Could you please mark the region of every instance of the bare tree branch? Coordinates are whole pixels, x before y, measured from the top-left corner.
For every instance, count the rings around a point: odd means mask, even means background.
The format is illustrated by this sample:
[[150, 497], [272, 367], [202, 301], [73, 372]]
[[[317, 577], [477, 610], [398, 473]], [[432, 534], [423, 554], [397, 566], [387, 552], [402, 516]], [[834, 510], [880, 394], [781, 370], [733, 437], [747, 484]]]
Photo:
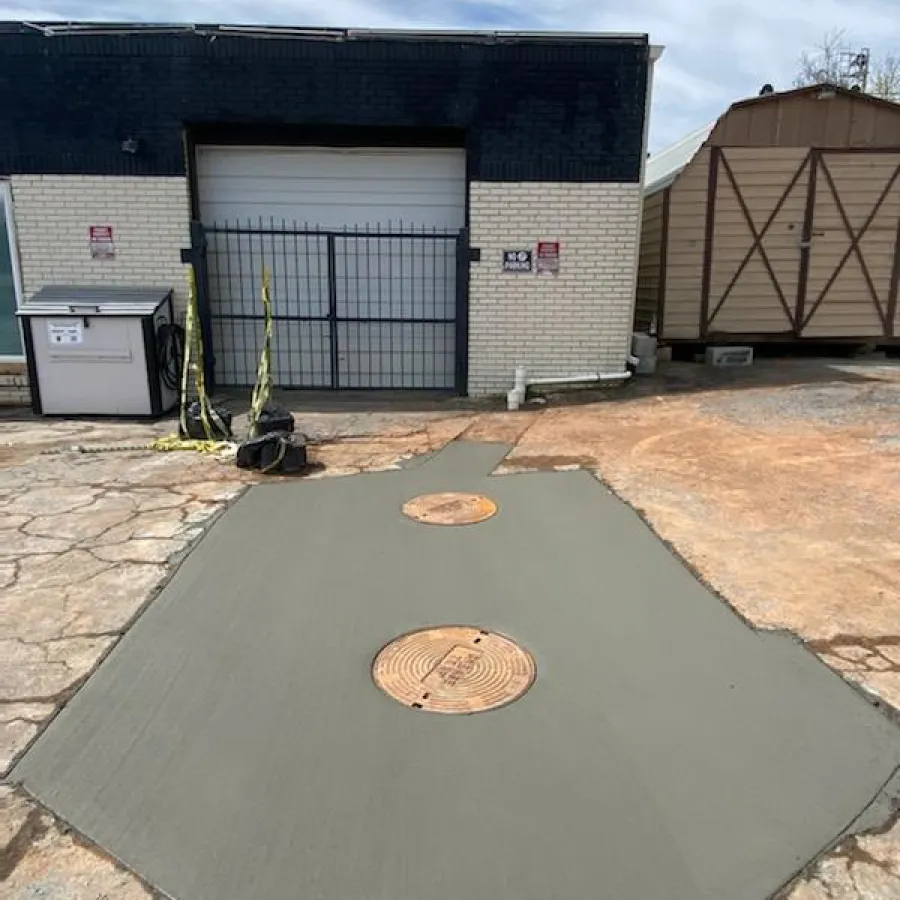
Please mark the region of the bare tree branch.
[[876, 61], [870, 68], [868, 91], [874, 95], [900, 103], [900, 56], [890, 55]]
[[818, 83], [843, 84], [841, 55], [846, 46], [845, 31], [835, 30], [827, 33], [816, 46], [813, 53], [803, 52], [798, 61], [798, 70], [794, 82], [794, 87], [802, 87]]

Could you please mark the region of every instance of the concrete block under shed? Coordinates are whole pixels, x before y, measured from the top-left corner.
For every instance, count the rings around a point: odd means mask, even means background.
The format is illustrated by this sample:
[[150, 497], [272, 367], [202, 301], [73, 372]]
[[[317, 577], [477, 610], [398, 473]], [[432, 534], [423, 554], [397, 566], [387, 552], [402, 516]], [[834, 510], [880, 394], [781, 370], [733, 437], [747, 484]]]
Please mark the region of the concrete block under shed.
[[753, 361], [753, 348], [748, 346], [722, 346], [718, 347], [706, 347], [704, 361], [708, 365], [720, 367], [751, 366]]

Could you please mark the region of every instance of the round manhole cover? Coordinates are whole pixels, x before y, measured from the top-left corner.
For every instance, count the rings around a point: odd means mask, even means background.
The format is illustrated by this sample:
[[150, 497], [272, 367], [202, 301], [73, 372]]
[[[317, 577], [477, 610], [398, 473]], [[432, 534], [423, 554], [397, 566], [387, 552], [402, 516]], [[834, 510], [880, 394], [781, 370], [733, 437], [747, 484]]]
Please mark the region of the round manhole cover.
[[481, 522], [495, 515], [498, 508], [495, 502], [480, 494], [453, 492], [445, 492], [418, 496], [406, 502], [402, 508], [405, 515], [418, 522], [437, 525], [466, 525]]
[[399, 637], [384, 647], [375, 658], [372, 669], [374, 682], [387, 694], [405, 705], [430, 712], [449, 714], [468, 714], [499, 708], [518, 699], [528, 691], [536, 678], [536, 665], [532, 655], [506, 636], [468, 626], [444, 626], [421, 630]]

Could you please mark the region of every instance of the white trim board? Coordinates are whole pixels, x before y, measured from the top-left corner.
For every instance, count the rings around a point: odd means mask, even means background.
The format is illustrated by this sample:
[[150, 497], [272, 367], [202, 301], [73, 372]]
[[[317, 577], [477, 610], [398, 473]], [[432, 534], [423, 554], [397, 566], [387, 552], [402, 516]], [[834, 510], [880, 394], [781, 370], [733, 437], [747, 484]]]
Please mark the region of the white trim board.
[[[3, 208], [6, 222], [16, 304], [16, 309], [20, 309], [23, 303], [23, 286], [14, 216], [13, 199], [11, 185], [8, 180], [0, 180], [0, 204]], [[0, 355], [0, 363], [16, 363], [25, 361], [25, 353], [18, 355]], [[21, 322], [19, 322], [20, 338], [24, 349], [24, 337], [22, 333]]]

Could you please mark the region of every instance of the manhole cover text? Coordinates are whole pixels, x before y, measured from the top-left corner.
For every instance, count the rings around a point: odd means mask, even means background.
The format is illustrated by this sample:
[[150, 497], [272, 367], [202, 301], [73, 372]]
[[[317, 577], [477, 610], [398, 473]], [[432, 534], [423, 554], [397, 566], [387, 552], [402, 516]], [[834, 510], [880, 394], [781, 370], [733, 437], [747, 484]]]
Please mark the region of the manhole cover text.
[[495, 515], [497, 511], [497, 504], [483, 495], [457, 492], [446, 492], [418, 496], [406, 502], [403, 507], [403, 514], [420, 523], [439, 525], [466, 525], [481, 522]]
[[536, 676], [536, 667], [533, 657], [511, 639], [497, 633], [466, 626], [444, 626], [420, 630], [400, 637], [385, 646], [375, 658], [372, 669], [374, 682], [390, 696], [411, 708], [446, 714], [467, 714], [495, 709], [519, 699], [531, 686]]

